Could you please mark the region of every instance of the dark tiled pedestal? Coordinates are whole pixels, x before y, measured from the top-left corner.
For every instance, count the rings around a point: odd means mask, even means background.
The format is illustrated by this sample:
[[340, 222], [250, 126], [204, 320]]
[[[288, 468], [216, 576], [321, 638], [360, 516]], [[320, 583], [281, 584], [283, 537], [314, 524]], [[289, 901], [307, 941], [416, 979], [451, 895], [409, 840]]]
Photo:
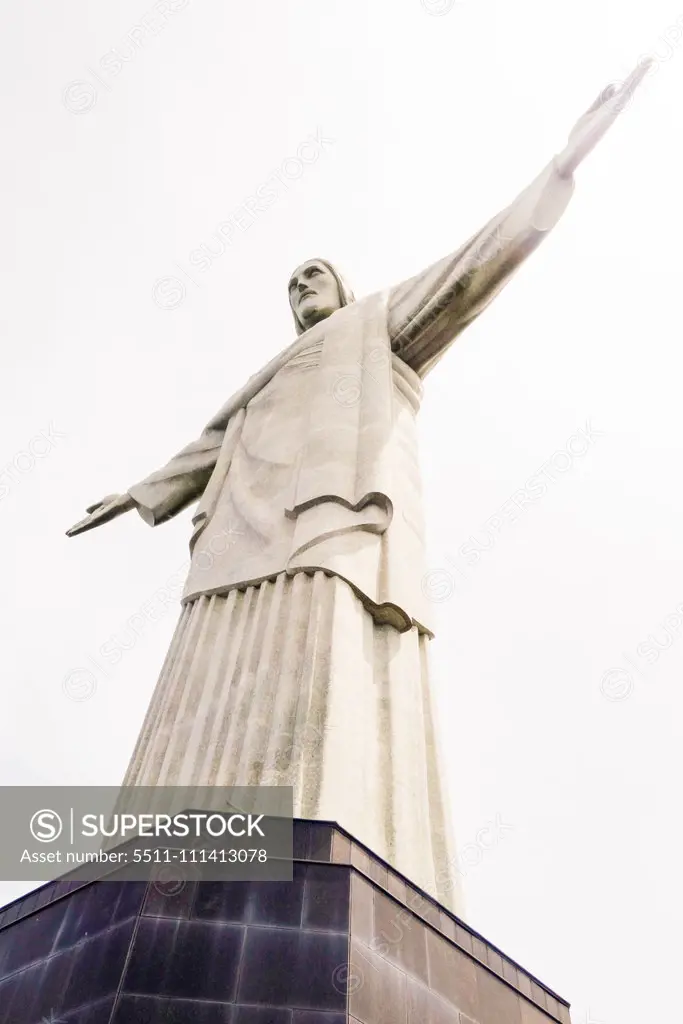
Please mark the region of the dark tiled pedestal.
[[0, 910], [0, 1024], [192, 1024], [508, 1024], [569, 1024], [569, 1005], [333, 824], [296, 821], [294, 835], [294, 880], [288, 883], [193, 881], [174, 893], [143, 882], [116, 881], [114, 875], [90, 883], [55, 881]]

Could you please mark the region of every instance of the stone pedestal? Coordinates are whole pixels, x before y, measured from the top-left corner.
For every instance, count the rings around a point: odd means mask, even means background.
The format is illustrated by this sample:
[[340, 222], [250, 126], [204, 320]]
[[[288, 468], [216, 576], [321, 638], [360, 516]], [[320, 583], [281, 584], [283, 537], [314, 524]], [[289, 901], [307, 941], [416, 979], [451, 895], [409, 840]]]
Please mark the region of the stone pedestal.
[[194, 880], [181, 885], [122, 881], [112, 874], [90, 883], [57, 880], [0, 910], [0, 1024], [262, 1024], [565, 1024], [569, 1024], [568, 1004], [334, 824], [296, 820], [294, 830], [294, 880], [290, 882], [223, 882]]

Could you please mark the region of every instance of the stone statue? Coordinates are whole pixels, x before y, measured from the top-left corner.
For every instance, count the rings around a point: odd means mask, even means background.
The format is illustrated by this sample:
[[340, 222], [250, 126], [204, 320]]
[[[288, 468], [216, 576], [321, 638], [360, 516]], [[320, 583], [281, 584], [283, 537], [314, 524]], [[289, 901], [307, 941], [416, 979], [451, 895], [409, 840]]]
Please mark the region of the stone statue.
[[292, 785], [295, 816], [336, 821], [447, 906], [459, 908], [447, 805], [443, 793], [427, 664], [430, 616], [423, 589], [424, 540], [415, 421], [425, 376], [467, 326], [480, 314], [561, 216], [573, 192], [573, 171], [597, 143], [649, 69], [644, 62], [620, 88], [609, 87], [576, 124], [565, 149], [514, 202], [456, 252], [392, 290], [357, 301], [332, 265], [318, 258], [297, 267], [289, 282], [289, 299], [298, 338], [235, 393], [194, 441], [147, 479], [88, 508], [88, 516], [67, 532], [73, 537], [135, 508], [147, 524], [158, 525], [197, 501], [190, 564], [180, 619], [125, 779], [125, 785]]

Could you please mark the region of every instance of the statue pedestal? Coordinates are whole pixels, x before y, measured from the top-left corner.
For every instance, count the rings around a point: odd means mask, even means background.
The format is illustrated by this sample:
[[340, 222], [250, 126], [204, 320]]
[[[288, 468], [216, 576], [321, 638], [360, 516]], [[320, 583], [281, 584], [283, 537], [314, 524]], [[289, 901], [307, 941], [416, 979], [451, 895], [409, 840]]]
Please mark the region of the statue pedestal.
[[119, 881], [112, 874], [94, 882], [53, 881], [0, 910], [0, 1024], [280, 1024], [569, 1024], [569, 1005], [334, 824], [297, 820], [294, 824], [294, 880], [290, 882], [239, 882], [191, 881], [181, 885]]

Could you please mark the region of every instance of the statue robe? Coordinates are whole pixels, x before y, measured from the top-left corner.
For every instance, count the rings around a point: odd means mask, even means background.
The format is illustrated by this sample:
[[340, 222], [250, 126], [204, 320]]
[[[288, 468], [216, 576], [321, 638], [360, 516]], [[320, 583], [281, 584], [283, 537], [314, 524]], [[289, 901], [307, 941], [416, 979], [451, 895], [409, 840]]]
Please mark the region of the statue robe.
[[156, 526], [198, 499], [183, 613], [125, 781], [131, 785], [293, 785], [296, 815], [335, 820], [447, 904], [458, 905], [449, 822], [442, 795], [426, 657], [430, 610], [423, 591], [424, 539], [415, 420], [422, 393], [421, 381], [467, 325], [475, 319], [559, 218], [571, 196], [573, 183], [558, 176], [552, 163], [520, 197], [459, 250], [402, 285], [348, 305], [305, 332], [232, 397], [195, 440], [160, 470], [128, 490], [145, 521]]

